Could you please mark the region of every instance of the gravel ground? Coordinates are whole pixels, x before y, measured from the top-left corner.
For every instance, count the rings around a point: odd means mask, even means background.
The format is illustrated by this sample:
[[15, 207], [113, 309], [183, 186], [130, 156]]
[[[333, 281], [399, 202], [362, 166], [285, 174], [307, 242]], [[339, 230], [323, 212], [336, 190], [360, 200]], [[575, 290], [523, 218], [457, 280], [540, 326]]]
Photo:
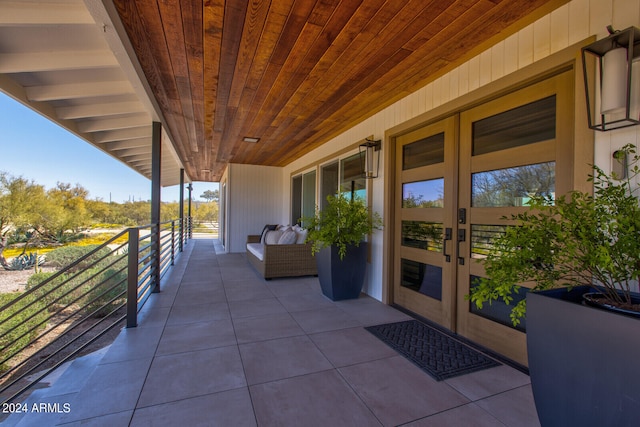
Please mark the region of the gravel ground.
[[[30, 269], [19, 271], [8, 271], [1, 267], [0, 268], [0, 293], [19, 292], [24, 291], [29, 277], [34, 274], [34, 269]], [[55, 269], [51, 267], [42, 267], [40, 270], [44, 272], [48, 272], [55, 271]]]

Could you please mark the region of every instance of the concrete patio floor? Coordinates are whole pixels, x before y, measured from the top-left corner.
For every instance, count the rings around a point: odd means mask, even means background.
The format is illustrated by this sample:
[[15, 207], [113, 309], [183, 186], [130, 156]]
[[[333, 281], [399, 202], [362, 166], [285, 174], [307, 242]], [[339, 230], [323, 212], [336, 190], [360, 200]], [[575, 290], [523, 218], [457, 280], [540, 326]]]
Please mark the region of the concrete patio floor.
[[[251, 268], [243, 254], [223, 254], [216, 241], [209, 238], [193, 238], [163, 284], [162, 292], [151, 297], [141, 314], [138, 328], [125, 329], [111, 346], [98, 353], [75, 361], [63, 371], [52, 374], [49, 387], [36, 390], [25, 400], [29, 413], [12, 415], [2, 423], [8, 426], [241, 426], [514, 426], [539, 426], [528, 375], [505, 365], [438, 382], [366, 331], [364, 326], [410, 319], [406, 314], [366, 296], [351, 301], [333, 302], [321, 295], [317, 277], [264, 280]], [[46, 403], [41, 412], [32, 411], [34, 402]]]

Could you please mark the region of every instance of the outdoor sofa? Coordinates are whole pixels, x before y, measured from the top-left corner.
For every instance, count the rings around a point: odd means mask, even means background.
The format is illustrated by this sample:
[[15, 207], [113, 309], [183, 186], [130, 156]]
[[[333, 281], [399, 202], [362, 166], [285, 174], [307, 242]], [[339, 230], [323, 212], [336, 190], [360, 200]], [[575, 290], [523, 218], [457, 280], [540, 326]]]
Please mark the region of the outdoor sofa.
[[281, 277], [290, 277], [312, 275], [317, 275], [316, 261], [311, 252], [311, 244], [306, 243], [306, 231], [298, 226], [288, 226], [266, 225], [261, 235], [248, 235], [246, 249], [247, 258], [253, 267], [266, 279]]

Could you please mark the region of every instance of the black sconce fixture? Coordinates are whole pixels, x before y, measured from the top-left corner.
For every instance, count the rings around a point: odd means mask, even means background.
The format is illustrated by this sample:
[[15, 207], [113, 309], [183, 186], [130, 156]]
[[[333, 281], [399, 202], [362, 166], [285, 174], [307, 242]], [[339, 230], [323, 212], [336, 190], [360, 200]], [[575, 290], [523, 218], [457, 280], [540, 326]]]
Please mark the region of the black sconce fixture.
[[380, 161], [381, 140], [375, 140], [366, 138], [364, 143], [359, 145], [359, 152], [361, 163], [361, 167], [362, 177], [368, 179], [376, 178], [378, 177]]
[[612, 27], [608, 26], [609, 36], [582, 48], [582, 57], [589, 126], [593, 130], [606, 131], [640, 124], [640, 64], [637, 60], [640, 56], [640, 30], [634, 27], [630, 27], [622, 31], [614, 31]]

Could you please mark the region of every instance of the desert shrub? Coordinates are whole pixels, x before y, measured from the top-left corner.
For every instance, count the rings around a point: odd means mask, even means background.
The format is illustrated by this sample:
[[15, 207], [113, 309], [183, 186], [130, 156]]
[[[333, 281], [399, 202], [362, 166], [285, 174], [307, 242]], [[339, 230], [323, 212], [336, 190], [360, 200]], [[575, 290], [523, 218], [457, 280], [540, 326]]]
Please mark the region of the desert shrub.
[[[78, 286], [76, 281], [69, 281], [70, 275], [61, 275], [43, 285], [33, 292], [33, 295], [41, 301], [50, 311], [54, 311], [60, 305], [67, 305], [73, 301], [77, 293], [73, 288]], [[55, 274], [52, 272], [42, 272], [31, 275], [27, 281], [26, 290], [31, 290]]]
[[[99, 265], [83, 270], [61, 275], [41, 286], [34, 291], [34, 296], [41, 300], [51, 311], [56, 310], [61, 306], [65, 306], [74, 303], [81, 307], [84, 314], [88, 314], [98, 310], [95, 314], [96, 317], [105, 316], [118, 305], [123, 303], [124, 297], [109, 301], [126, 290], [127, 268], [126, 270], [126, 257], [120, 256], [107, 256]], [[30, 276], [27, 285], [27, 289], [33, 289], [50, 277], [55, 273], [40, 273]]]
[[[97, 245], [88, 245], [84, 246], [67, 246], [58, 248], [52, 251], [47, 254], [47, 262], [52, 266], [62, 268], [67, 266], [94, 250], [99, 246]], [[73, 267], [69, 272], [74, 272], [83, 270], [102, 258], [107, 256], [110, 252], [110, 248], [106, 247], [100, 250], [93, 255]]]
[[85, 310], [86, 314], [95, 312], [94, 317], [103, 317], [107, 315], [118, 306], [124, 303], [126, 299], [127, 275], [126, 269], [121, 270], [115, 265], [114, 268], [109, 268], [98, 274], [93, 278], [83, 287], [83, 291], [88, 293], [84, 299], [87, 305]]
[[[38, 335], [39, 331], [45, 327], [47, 318], [46, 310], [43, 310], [45, 305], [33, 295], [29, 295], [16, 303], [0, 312], [0, 361], [18, 352], [34, 338]], [[5, 293], [0, 295], [0, 306], [3, 306], [19, 297], [22, 293]], [[6, 362], [0, 366], [0, 372], [5, 372], [8, 368]], [[33, 331], [27, 332], [33, 328]], [[21, 309], [25, 309], [19, 313]]]

